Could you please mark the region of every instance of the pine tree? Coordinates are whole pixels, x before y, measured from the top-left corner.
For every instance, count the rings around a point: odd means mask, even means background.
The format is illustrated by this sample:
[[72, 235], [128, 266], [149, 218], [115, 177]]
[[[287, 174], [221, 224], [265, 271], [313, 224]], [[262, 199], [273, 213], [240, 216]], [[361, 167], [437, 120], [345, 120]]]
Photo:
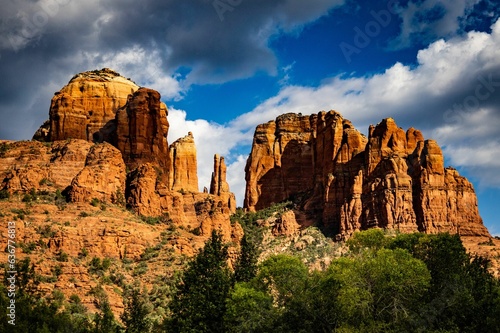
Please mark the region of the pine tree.
[[94, 322], [94, 333], [114, 333], [119, 331], [119, 326], [116, 322], [107, 297], [101, 300], [98, 305], [100, 312], [95, 315]]
[[226, 299], [229, 293], [232, 282], [231, 274], [227, 264], [228, 255], [227, 246], [223, 245], [221, 235], [213, 231], [211, 237], [207, 242], [204, 247], [194, 260], [189, 263], [178, 286], [178, 293], [169, 306], [172, 314], [170, 319], [166, 321], [166, 327], [168, 332], [224, 332], [224, 315], [226, 311]]
[[147, 306], [146, 300], [144, 298], [141, 294], [139, 288], [135, 288], [129, 294], [127, 300], [124, 299], [125, 308], [121, 318], [126, 328], [125, 333], [143, 333], [150, 332], [152, 326], [150, 321], [147, 316], [148, 316], [150, 312]]
[[239, 257], [235, 265], [235, 269], [234, 276], [236, 282], [248, 282], [256, 276], [257, 268], [257, 261], [258, 257], [257, 254], [257, 250], [254, 244], [248, 241], [247, 235], [245, 234], [242, 239], [240, 243], [241, 248], [241, 252]]

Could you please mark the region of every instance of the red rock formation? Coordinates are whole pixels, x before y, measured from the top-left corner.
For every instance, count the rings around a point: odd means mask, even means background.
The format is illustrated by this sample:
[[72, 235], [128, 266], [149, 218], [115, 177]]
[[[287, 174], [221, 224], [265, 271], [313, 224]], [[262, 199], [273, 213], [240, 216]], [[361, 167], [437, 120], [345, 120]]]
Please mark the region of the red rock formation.
[[162, 213], [162, 209], [160, 203], [160, 196], [158, 192], [156, 192], [157, 180], [159, 176], [153, 164], [147, 163], [140, 166], [129, 174], [127, 178], [126, 194], [127, 200], [127, 205], [140, 215], [147, 216], [160, 216]]
[[49, 144], [43, 144], [39, 142], [30, 142], [24, 141], [18, 142], [14, 142], [7, 144], [7, 151], [0, 158], [0, 189], [4, 188], [11, 192], [28, 192], [33, 189], [37, 190], [41, 188], [51, 187], [56, 189], [63, 190], [70, 185], [74, 177], [84, 168], [87, 155], [93, 144], [80, 140], [69, 140], [67, 141], [61, 141]]
[[169, 188], [173, 191], [192, 192], [199, 192], [197, 170], [197, 157], [195, 144], [193, 135], [190, 131], [187, 136], [179, 139], [170, 145], [169, 150], [171, 165], [170, 170]]
[[270, 122], [257, 126], [254, 137], [251, 156], [248, 160], [245, 170], [247, 184], [245, 198], [245, 207], [251, 210], [258, 210], [264, 208], [269, 204], [281, 202], [296, 193], [313, 188], [313, 169], [312, 165], [313, 157], [312, 143], [313, 133], [311, 124], [312, 118], [293, 114], [285, 114]]
[[203, 193], [170, 191], [158, 178], [155, 168], [152, 164], [148, 163], [129, 173], [127, 181], [127, 204], [137, 212], [142, 215], [149, 216], [158, 216], [167, 213], [173, 224], [188, 230], [195, 230], [202, 236], [208, 238], [214, 229], [220, 231], [226, 241], [231, 241], [231, 237], [239, 233], [234, 230], [229, 218], [231, 211], [226, 202], [223, 198], [209, 194]]
[[272, 233], [274, 237], [281, 236], [293, 236], [297, 234], [300, 230], [300, 225], [297, 223], [295, 214], [292, 210], [288, 210], [282, 214], [276, 222], [272, 229]]
[[251, 153], [247, 162], [245, 208], [252, 210], [264, 208], [274, 203], [292, 198], [307, 217], [299, 222], [302, 224], [320, 220], [326, 229], [342, 238], [347, 237], [357, 230], [375, 227], [394, 229], [404, 232], [420, 231], [432, 233], [446, 231], [463, 235], [489, 235], [478, 212], [477, 201], [472, 185], [453, 169], [445, 169], [443, 155], [438, 145], [432, 140], [425, 141], [421, 133], [411, 127], [407, 132], [397, 126], [392, 118], [385, 119], [376, 126], [370, 126], [368, 139], [356, 130], [348, 120], [343, 119], [339, 112], [329, 111], [306, 117], [290, 114], [279, 116], [276, 120], [257, 126]]
[[69, 138], [100, 142], [109, 141], [114, 131], [114, 124], [115, 114], [118, 109], [126, 104], [128, 96], [139, 88], [135, 83], [121, 76], [110, 69], [105, 68], [100, 70], [86, 72], [75, 75], [66, 86], [56, 93], [52, 100], [49, 114], [50, 122], [50, 141], [64, 140]]
[[233, 214], [236, 210], [236, 201], [235, 196], [230, 190], [229, 185], [226, 178], [227, 170], [224, 158], [216, 154], [214, 157], [214, 171], [212, 174], [210, 188], [210, 194], [212, 194], [221, 197], [226, 201], [229, 208]]
[[101, 202], [116, 203], [124, 199], [126, 172], [126, 168], [119, 150], [107, 143], [103, 143], [92, 147], [86, 159], [85, 166], [72, 181], [69, 193], [69, 197], [72, 202], [88, 202], [95, 198], [99, 199]]
[[116, 146], [122, 152], [124, 160], [128, 167], [132, 169], [144, 163], [151, 162], [157, 165], [161, 170], [164, 175], [163, 179], [168, 179], [169, 156], [167, 139], [169, 124], [167, 118], [167, 111], [166, 107], [160, 100], [160, 95], [157, 91], [146, 88], [141, 88], [128, 97], [127, 104], [118, 110], [116, 114]]

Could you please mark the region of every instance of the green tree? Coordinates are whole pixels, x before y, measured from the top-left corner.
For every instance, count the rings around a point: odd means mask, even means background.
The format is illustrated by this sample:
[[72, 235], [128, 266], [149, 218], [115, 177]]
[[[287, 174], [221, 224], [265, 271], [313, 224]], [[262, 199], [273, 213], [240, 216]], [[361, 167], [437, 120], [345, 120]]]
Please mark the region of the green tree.
[[235, 265], [234, 278], [236, 282], [248, 282], [256, 276], [257, 268], [257, 258], [258, 260], [257, 249], [255, 244], [249, 241], [245, 233], [240, 243], [241, 251], [240, 255]]
[[359, 232], [355, 232], [352, 237], [348, 239], [346, 243], [349, 247], [350, 251], [355, 254], [358, 254], [364, 250], [371, 250], [375, 251], [380, 249], [384, 247], [387, 243], [387, 238], [386, 238], [383, 230], [379, 229], [371, 229]]
[[424, 263], [413, 257], [406, 250], [400, 249], [391, 250], [382, 248], [372, 255], [359, 256], [352, 259], [345, 258], [335, 261], [329, 269], [329, 274], [333, 275], [339, 282], [341, 286], [338, 299], [340, 305], [343, 318], [346, 324], [364, 331], [369, 331], [373, 329], [387, 331], [411, 332], [415, 330], [414, 319], [422, 301], [422, 297], [429, 287], [431, 276]]
[[299, 258], [287, 255], [276, 255], [270, 257], [260, 264], [258, 273], [253, 283], [259, 289], [263, 291], [270, 292], [274, 298], [274, 303], [281, 307], [285, 306], [289, 300], [291, 300], [294, 294], [300, 292], [305, 288], [308, 277], [308, 269], [305, 265]]
[[272, 296], [265, 292], [255, 289], [246, 283], [236, 283], [227, 300], [227, 310], [225, 316], [225, 321], [227, 332], [245, 332], [250, 333], [269, 332], [273, 331], [273, 327], [278, 315], [276, 308], [273, 307], [273, 300]]
[[340, 284], [335, 277], [327, 272], [316, 272], [311, 274], [307, 280], [303, 290], [297, 290], [289, 301], [280, 319], [279, 327], [279, 331], [286, 332], [316, 332], [320, 333], [327, 332], [332, 332], [339, 326], [340, 316], [340, 312], [338, 300], [338, 296], [340, 288]]
[[[8, 324], [8, 321], [14, 319], [7, 316], [7, 311], [0, 311], [0, 321], [3, 323], [0, 326], [0, 332], [22, 332], [45, 333], [87, 333], [91, 331], [91, 325], [87, 317], [79, 314], [74, 314], [69, 311], [62, 308], [64, 298], [61, 292], [55, 291], [49, 298], [44, 298], [36, 288], [37, 283], [34, 272], [33, 265], [32, 266], [28, 257], [18, 262], [17, 271], [15, 303], [15, 326]], [[0, 308], [7, 309], [12, 298], [8, 298], [9, 281], [5, 280], [0, 286]], [[3, 276], [8, 277], [8, 273]]]
[[498, 318], [500, 298], [498, 292], [498, 281], [494, 279], [488, 271], [488, 261], [481, 257], [472, 258], [468, 255], [459, 235], [451, 235], [447, 233], [442, 233], [431, 235], [416, 234], [410, 235], [398, 235], [394, 240], [390, 242], [389, 247], [394, 248], [398, 247], [408, 249], [417, 258], [421, 259], [429, 269], [432, 278], [429, 290], [426, 294], [426, 300], [421, 305], [419, 321], [418, 326], [426, 330], [438, 330], [468, 332], [495, 332], [500, 331]]
[[197, 256], [188, 265], [178, 286], [178, 292], [169, 305], [172, 314], [170, 319], [166, 321], [167, 332], [224, 332], [224, 315], [226, 311], [226, 298], [228, 297], [232, 282], [232, 277], [227, 264], [228, 255], [227, 248], [222, 242], [222, 236], [213, 230], [211, 237]]
[[152, 324], [148, 316], [151, 312], [148, 306], [148, 303], [145, 297], [141, 293], [139, 288], [134, 288], [124, 296], [124, 304], [125, 306], [124, 311], [121, 316], [122, 321], [125, 326], [125, 333], [146, 333], [151, 331]]
[[97, 305], [100, 311], [100, 312], [95, 314], [94, 321], [94, 328], [93, 333], [114, 333], [119, 331], [120, 327], [117, 322], [116, 322], [107, 297], [105, 297], [99, 301]]

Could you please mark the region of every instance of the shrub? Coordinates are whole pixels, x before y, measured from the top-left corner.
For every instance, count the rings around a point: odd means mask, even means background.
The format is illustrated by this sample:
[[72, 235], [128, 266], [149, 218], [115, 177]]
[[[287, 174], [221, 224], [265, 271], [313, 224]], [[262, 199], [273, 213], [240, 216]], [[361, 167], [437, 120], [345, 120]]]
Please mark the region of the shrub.
[[79, 215], [79, 217], [86, 218], [84, 217], [88, 217], [91, 215], [89, 213], [85, 212], [81, 212]]
[[10, 199], [10, 194], [6, 189], [2, 189], [1, 191], [0, 189], [0, 200], [6, 200]]
[[93, 198], [91, 201], [91, 205], [95, 207], [99, 206], [100, 202], [101, 201], [97, 198]]
[[67, 262], [68, 260], [68, 256], [69, 258], [68, 254], [62, 251], [61, 251], [57, 254], [56, 259], [56, 260], [62, 262]]

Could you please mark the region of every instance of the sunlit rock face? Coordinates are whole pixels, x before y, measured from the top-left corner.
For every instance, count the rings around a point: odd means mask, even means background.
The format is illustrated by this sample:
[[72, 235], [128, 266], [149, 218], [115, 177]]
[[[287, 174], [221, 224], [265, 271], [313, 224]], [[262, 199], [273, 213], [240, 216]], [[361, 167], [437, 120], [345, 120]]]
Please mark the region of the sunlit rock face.
[[255, 132], [252, 150], [246, 165], [246, 180], [245, 207], [251, 211], [261, 209], [284, 200], [293, 200], [304, 217], [300, 222], [304, 224], [319, 224], [339, 238], [349, 237], [354, 231], [377, 227], [407, 232], [419, 231], [428, 233], [447, 232], [481, 236], [489, 235], [479, 214], [476, 195], [471, 183], [452, 168], [445, 168], [442, 151], [434, 140], [425, 140], [421, 132], [411, 127], [406, 131], [396, 125], [393, 118], [384, 119], [376, 126], [370, 126], [368, 138], [355, 129], [350, 121], [343, 118], [338, 112], [330, 111], [308, 116], [285, 114], [272, 121], [258, 126]]

